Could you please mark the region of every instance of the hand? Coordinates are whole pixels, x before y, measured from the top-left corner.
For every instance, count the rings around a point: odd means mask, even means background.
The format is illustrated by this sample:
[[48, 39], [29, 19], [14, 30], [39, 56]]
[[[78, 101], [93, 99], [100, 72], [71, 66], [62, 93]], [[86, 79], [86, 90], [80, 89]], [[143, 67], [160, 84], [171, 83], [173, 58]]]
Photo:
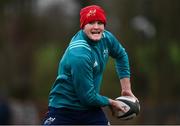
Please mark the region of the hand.
[[115, 115], [115, 111], [119, 111], [126, 112], [125, 108], [124, 108], [122, 103], [121, 105], [121, 102], [115, 100], [109, 99], [110, 105], [109, 107], [111, 111], [113, 116]]
[[139, 103], [139, 99], [138, 101], [137, 97], [135, 97], [135, 96], [132, 92], [131, 90], [122, 90], [121, 95], [124, 96], [129, 96], [134, 97]]
[[120, 80], [121, 88], [122, 89], [121, 94], [123, 96], [129, 96], [133, 97], [138, 101], [139, 101], [132, 92], [131, 89], [131, 87], [130, 78], [124, 78]]

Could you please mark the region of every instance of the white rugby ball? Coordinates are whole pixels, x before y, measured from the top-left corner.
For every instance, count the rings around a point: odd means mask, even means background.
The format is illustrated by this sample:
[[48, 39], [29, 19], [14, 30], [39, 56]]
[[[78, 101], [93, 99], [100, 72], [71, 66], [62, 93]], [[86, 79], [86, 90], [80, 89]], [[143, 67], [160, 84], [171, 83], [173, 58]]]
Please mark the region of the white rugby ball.
[[125, 120], [133, 119], [133, 118], [137, 116], [140, 110], [140, 105], [138, 100], [133, 97], [129, 96], [121, 96], [115, 99], [116, 100], [120, 102], [120, 105], [123, 105], [124, 109], [125, 107], [125, 112], [119, 111], [115, 111], [115, 116], [120, 119]]

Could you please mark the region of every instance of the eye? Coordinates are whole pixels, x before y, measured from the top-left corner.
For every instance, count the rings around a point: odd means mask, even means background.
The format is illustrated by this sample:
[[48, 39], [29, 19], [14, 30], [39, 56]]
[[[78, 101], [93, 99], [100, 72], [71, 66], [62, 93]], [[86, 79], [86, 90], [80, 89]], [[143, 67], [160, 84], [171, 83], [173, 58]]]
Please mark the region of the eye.
[[100, 21], [98, 21], [99, 26], [100, 25], [102, 25], [104, 24]]
[[92, 25], [95, 24], [95, 21], [91, 21], [91, 22], [88, 23]]
[[91, 25], [93, 25], [97, 23], [99, 25], [103, 25], [104, 23], [100, 21], [93, 21], [88, 23]]

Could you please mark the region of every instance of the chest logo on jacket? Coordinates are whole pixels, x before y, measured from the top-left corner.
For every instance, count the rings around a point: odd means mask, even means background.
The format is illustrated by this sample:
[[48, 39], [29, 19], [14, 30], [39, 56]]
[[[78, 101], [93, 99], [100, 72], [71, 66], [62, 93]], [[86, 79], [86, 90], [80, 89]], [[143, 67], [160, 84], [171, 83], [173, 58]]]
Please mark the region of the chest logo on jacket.
[[107, 57], [109, 52], [108, 49], [105, 49], [103, 52], [103, 56], [104, 58]]

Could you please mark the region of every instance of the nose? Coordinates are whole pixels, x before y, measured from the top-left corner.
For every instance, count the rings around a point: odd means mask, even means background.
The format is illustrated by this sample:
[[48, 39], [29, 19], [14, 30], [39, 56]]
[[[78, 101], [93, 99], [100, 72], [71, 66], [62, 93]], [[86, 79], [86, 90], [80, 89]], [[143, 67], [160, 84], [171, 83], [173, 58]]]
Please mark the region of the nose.
[[98, 26], [100, 25], [96, 22], [97, 23], [94, 23], [93, 27], [96, 28], [100, 27]]

